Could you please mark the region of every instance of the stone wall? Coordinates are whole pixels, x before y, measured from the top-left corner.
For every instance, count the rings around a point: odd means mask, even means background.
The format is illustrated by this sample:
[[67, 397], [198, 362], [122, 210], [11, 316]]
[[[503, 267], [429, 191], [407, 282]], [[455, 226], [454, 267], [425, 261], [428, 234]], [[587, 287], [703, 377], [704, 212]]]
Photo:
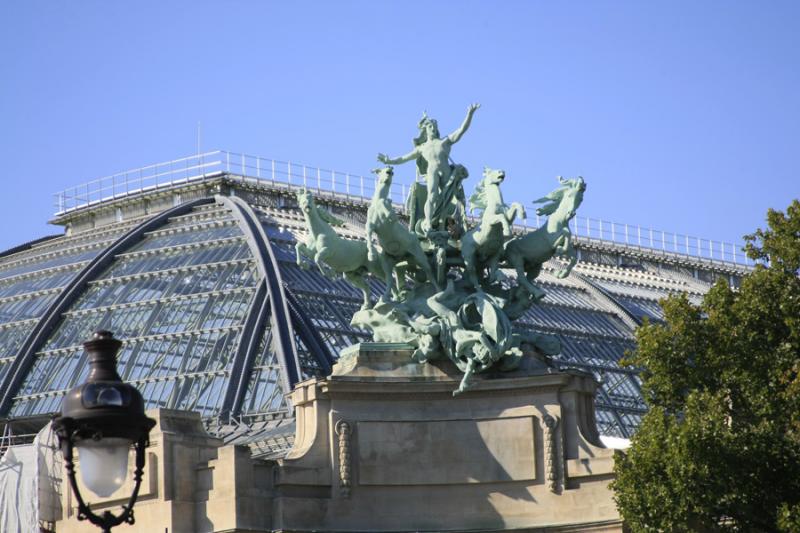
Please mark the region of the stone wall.
[[[553, 371], [530, 357], [527, 366], [512, 373], [482, 376], [470, 391], [455, 398], [452, 394], [462, 375], [449, 363], [420, 365], [410, 362], [410, 350], [403, 346], [364, 344], [345, 350], [331, 377], [300, 382], [291, 395], [297, 421], [294, 447], [284, 459], [272, 462], [253, 460], [247, 447], [226, 446], [205, 433], [198, 414], [163, 410], [148, 413], [159, 422], [152, 434], [141, 495], [135, 507], [136, 524], [116, 527], [119, 532], [193, 533], [197, 532], [430, 531], [621, 531], [621, 524], [608, 484], [612, 479], [613, 451], [603, 447], [595, 430], [594, 399], [597, 382], [585, 373]], [[56, 524], [56, 532], [94, 532], [96, 527], [76, 519], [75, 503], [68, 491], [64, 491], [65, 518]], [[118, 511], [132, 488], [127, 485], [110, 498], [94, 501], [95, 512]]]

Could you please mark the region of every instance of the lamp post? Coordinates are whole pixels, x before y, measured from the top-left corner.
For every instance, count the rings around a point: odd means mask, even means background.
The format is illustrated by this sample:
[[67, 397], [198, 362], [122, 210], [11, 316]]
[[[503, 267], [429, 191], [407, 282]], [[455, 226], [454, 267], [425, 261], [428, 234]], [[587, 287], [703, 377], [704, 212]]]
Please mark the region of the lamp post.
[[[141, 483], [145, 461], [145, 448], [148, 444], [148, 435], [156, 421], [145, 416], [143, 397], [136, 388], [122, 381], [116, 369], [116, 355], [122, 343], [108, 331], [96, 331], [84, 347], [89, 357], [90, 372], [86, 382], [71, 389], [63, 400], [61, 416], [52, 421], [63, 454], [70, 485], [78, 503], [78, 520], [88, 520], [102, 529], [104, 533], [110, 532], [111, 528], [123, 523], [134, 524], [133, 509]], [[108, 497], [123, 485], [128, 475], [128, 460], [131, 444], [135, 447], [134, 489], [120, 516], [105, 510], [101, 516], [93, 513], [81, 494], [76, 479], [73, 452], [77, 448], [81, 477], [84, 485], [99, 497]]]

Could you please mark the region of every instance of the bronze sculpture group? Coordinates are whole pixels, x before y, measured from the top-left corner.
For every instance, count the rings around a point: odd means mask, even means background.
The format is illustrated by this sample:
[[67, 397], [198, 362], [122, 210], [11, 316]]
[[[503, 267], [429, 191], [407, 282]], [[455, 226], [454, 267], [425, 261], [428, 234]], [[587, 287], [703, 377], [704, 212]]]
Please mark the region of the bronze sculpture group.
[[[455, 395], [468, 390], [473, 374], [491, 369], [510, 370], [520, 365], [526, 345], [546, 357], [560, 352], [559, 342], [552, 337], [514, 328], [513, 322], [546, 295], [534, 282], [546, 261], [555, 256], [565, 258], [568, 264], [554, 273], [558, 278], [567, 276], [577, 261], [569, 224], [583, 198], [585, 183], [582, 178], [559, 179], [560, 187], [534, 203], [545, 203], [536, 213], [549, 216], [545, 224], [533, 231], [514, 237], [512, 229], [515, 220], [527, 217], [522, 204], [505, 204], [499, 187], [505, 178], [505, 171], [485, 168], [482, 179], [468, 201], [470, 209], [482, 211], [479, 220], [470, 227], [463, 185], [468, 173], [465, 167], [450, 162], [450, 148], [465, 134], [479, 105], [471, 105], [463, 123], [455, 132], [441, 139], [436, 121], [424, 115], [418, 126], [421, 134], [414, 140], [414, 151], [395, 159], [379, 154], [377, 159], [388, 166], [373, 171], [377, 176], [376, 188], [367, 215], [365, 241], [343, 239], [333, 229], [342, 222], [315, 205], [313, 198], [305, 189], [297, 193], [298, 204], [305, 218], [308, 235], [296, 244], [297, 264], [306, 267], [303, 256], [313, 261], [324, 275], [332, 279], [343, 277], [363, 292], [363, 306], [352, 318], [352, 325], [371, 331], [374, 342], [405, 343], [414, 347], [413, 360], [422, 363], [447, 357], [465, 374]], [[425, 183], [415, 182], [406, 203], [407, 225], [395, 210], [389, 195], [394, 172], [392, 165], [414, 160]], [[384, 291], [378, 302], [371, 301], [368, 274], [384, 282]], [[516, 281], [502, 272], [503, 267], [516, 271]]]

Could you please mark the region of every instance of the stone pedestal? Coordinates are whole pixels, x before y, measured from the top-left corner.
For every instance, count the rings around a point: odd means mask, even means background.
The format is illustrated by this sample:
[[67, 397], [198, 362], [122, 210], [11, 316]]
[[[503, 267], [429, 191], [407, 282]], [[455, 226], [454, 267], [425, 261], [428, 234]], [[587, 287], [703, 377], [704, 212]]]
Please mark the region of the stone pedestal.
[[292, 394], [297, 420], [295, 447], [275, 468], [272, 529], [289, 532], [332, 531], [621, 531], [621, 522], [607, 484], [612, 480], [613, 452], [601, 444], [595, 427], [594, 400], [597, 384], [588, 373], [555, 371], [533, 359], [516, 372], [478, 377], [474, 388], [456, 398], [452, 395], [462, 376], [450, 362], [421, 365], [411, 362], [411, 348], [405, 345], [358, 344], [344, 352], [330, 377], [302, 382]]
[[[420, 365], [412, 362], [410, 346], [364, 344], [347, 349], [329, 377], [299, 383], [292, 394], [297, 426], [294, 447], [285, 459], [276, 462], [251, 459], [248, 447], [226, 446], [206, 434], [197, 413], [162, 410], [147, 413], [159, 422], [153, 430], [141, 492], [135, 507], [136, 525], [118, 527], [114, 531], [185, 533], [224, 532], [231, 533], [286, 532], [527, 531], [593, 532], [621, 531], [621, 523], [607, 483], [612, 479], [613, 453], [601, 445], [595, 428], [594, 397], [597, 384], [589, 374], [555, 371], [531, 358], [516, 372], [478, 377], [473, 389], [457, 397], [451, 396], [462, 376], [450, 362]], [[75, 520], [75, 501], [65, 485], [62, 490], [64, 516], [55, 524], [58, 533], [98, 531], [92, 524]], [[95, 511], [119, 511], [131, 489], [130, 483], [109, 498], [92, 500]]]

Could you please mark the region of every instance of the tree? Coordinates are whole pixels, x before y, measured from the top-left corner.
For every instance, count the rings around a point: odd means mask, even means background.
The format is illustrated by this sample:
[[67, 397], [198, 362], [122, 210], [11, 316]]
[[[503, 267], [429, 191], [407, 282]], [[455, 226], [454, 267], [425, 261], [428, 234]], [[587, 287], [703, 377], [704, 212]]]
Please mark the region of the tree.
[[637, 349], [626, 357], [626, 363], [641, 368], [642, 390], [649, 407], [627, 453], [618, 455], [613, 486], [621, 514], [631, 531], [800, 531], [800, 276], [800, 202], [794, 200], [785, 213], [770, 210], [767, 217], [769, 228], [745, 237], [747, 254], [761, 263], [745, 277], [736, 291], [720, 280], [696, 307], [683, 294], [663, 299], [664, 323], [645, 323], [636, 331]]

